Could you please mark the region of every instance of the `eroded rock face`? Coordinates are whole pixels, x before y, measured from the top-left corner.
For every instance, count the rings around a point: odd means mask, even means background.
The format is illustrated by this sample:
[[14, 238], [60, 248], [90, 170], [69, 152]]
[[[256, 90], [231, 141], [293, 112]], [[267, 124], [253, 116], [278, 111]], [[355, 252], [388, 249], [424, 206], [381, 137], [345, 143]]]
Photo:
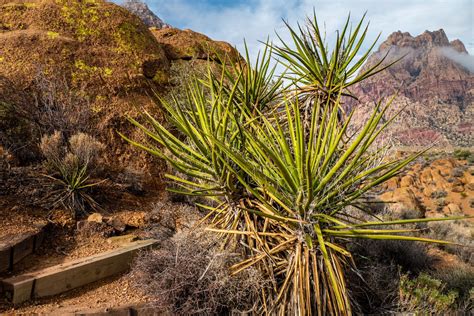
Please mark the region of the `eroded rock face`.
[[[156, 107], [147, 95], [150, 89], [161, 90], [166, 84], [169, 71], [169, 62], [161, 46], [139, 18], [120, 6], [101, 0], [82, 1], [62, 0], [41, 0], [27, 2], [11, 0], [0, 2], [0, 76], [12, 84], [7, 93], [0, 91], [0, 101], [12, 105], [28, 116], [33, 111], [40, 110], [31, 107], [35, 100], [34, 94], [38, 92], [48, 93], [44, 86], [38, 85], [38, 76], [43, 82], [50, 82], [54, 85], [63, 84], [88, 100], [80, 111], [90, 111], [91, 117], [83, 131], [94, 135], [107, 145], [110, 153], [106, 158], [111, 165], [118, 166], [128, 163], [140, 169], [149, 169], [150, 163], [145, 154], [139, 153], [121, 139], [117, 131], [136, 133], [126, 122], [125, 115], [136, 117], [140, 114], [136, 105], [156, 111]], [[42, 133], [51, 133], [27, 124], [25, 126], [17, 124], [22, 130], [15, 127], [19, 135], [6, 135], [10, 140], [0, 139], [1, 143], [21, 141], [20, 148], [28, 148], [28, 152], [34, 152]], [[13, 89], [15, 94], [24, 96], [25, 101], [18, 102], [10, 97]], [[19, 136], [24, 135], [24, 131], [36, 131], [24, 141]], [[0, 117], [0, 124], [11, 122], [7, 117]], [[22, 159], [25, 163], [32, 162], [30, 156]], [[49, 122], [40, 122], [47, 126]]]
[[426, 145], [438, 141], [440, 146], [450, 145], [461, 146], [474, 146], [474, 140], [474, 71], [468, 64], [462, 62], [473, 57], [468, 55], [463, 43], [459, 40], [449, 41], [443, 29], [432, 32], [427, 31], [415, 38], [408, 33], [396, 32], [390, 35], [386, 41], [381, 44], [378, 50], [369, 59], [364, 69], [373, 66], [386, 55], [385, 64], [405, 56], [400, 61], [388, 69], [354, 87], [352, 91], [359, 99], [359, 103], [353, 100], [349, 101], [350, 106], [360, 108], [354, 120], [359, 123], [368, 117], [368, 108], [374, 107], [374, 102], [393, 95], [398, 92], [398, 97], [394, 100], [394, 104], [388, 114], [389, 117], [404, 106], [406, 107], [391, 128], [389, 137], [397, 143], [404, 145]]

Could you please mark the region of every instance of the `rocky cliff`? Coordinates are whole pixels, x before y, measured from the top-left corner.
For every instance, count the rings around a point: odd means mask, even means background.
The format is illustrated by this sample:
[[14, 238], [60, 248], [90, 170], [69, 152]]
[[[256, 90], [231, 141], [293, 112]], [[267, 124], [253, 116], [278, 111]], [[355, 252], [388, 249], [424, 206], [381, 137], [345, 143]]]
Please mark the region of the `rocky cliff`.
[[363, 119], [367, 112], [367, 107], [372, 107], [376, 101], [397, 94], [390, 115], [406, 106], [391, 128], [391, 139], [397, 144], [412, 146], [421, 146], [435, 143], [441, 146], [451, 145], [456, 146], [473, 146], [474, 118], [474, 70], [472, 66], [473, 56], [469, 55], [461, 41], [457, 40], [449, 41], [443, 29], [434, 32], [427, 31], [418, 36], [414, 37], [408, 33], [396, 32], [390, 35], [370, 58], [364, 68], [370, 67], [385, 57], [385, 63], [401, 58], [395, 65], [360, 84], [354, 87], [351, 91], [359, 98], [358, 102], [352, 100], [348, 103], [357, 108], [356, 121]]

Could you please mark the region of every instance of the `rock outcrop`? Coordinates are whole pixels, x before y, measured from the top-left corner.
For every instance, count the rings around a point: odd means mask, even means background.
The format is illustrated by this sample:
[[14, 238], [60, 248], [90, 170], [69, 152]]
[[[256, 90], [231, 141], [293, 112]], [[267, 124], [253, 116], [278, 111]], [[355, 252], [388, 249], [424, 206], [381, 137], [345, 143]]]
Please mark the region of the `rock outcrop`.
[[170, 27], [169, 25], [164, 22], [155, 14], [150, 9], [147, 4], [140, 0], [126, 0], [122, 6], [134, 14], [141, 18], [145, 25], [151, 28], [151, 27], [159, 29]]
[[[188, 41], [157, 40], [156, 32], [166, 32], [167, 29], [148, 28], [138, 17], [122, 7], [103, 0], [76, 1], [70, 0], [0, 0], [0, 145], [18, 157], [22, 163], [31, 163], [41, 135], [47, 132], [48, 121], [33, 122], [31, 113], [41, 111], [45, 108], [38, 102], [38, 92], [48, 99], [51, 86], [63, 91], [61, 98], [48, 105], [55, 108], [53, 115], [67, 115], [60, 112], [63, 100], [70, 102], [79, 95], [82, 101], [76, 111], [89, 111], [87, 125], [83, 126], [83, 131], [94, 135], [108, 146], [107, 163], [114, 166], [143, 170], [157, 178], [161, 164], [152, 161], [149, 155], [134, 148], [122, 140], [117, 130], [139, 141], [143, 136], [126, 120], [126, 116], [139, 117], [142, 108], [150, 111], [159, 119], [163, 115], [149, 96], [155, 92], [166, 94], [175, 83], [183, 82], [183, 76], [193, 72], [194, 58], [205, 64], [210, 52], [225, 50], [229, 55], [239, 56], [238, 52], [228, 44], [213, 41], [203, 35], [189, 31], [169, 30], [179, 38], [184, 34], [192, 34]], [[178, 69], [175, 64], [177, 58], [182, 58]], [[184, 56], [187, 51], [199, 53]], [[74, 94], [74, 98], [69, 98], [69, 91]]]
[[366, 118], [368, 107], [372, 107], [376, 101], [397, 94], [389, 115], [407, 106], [390, 129], [392, 139], [398, 144], [412, 146], [427, 145], [436, 142], [441, 146], [451, 145], [456, 146], [474, 146], [474, 71], [471, 63], [463, 63], [474, 57], [469, 55], [462, 42], [458, 40], [449, 41], [443, 29], [432, 32], [427, 31], [415, 38], [408, 33], [396, 32], [391, 34], [388, 38], [370, 58], [362, 71], [372, 66], [385, 57], [385, 64], [401, 58], [401, 60], [388, 69], [355, 86], [351, 91], [359, 98], [358, 102], [351, 100], [349, 104], [360, 109], [354, 120], [361, 121]]
[[190, 60], [194, 59], [207, 60], [208, 58], [219, 63], [227, 58], [234, 62], [238, 60], [240, 57], [239, 53], [228, 43], [220, 41], [214, 41], [204, 35], [188, 29], [184, 30], [180, 30], [175, 28], [165, 28], [167, 29], [155, 30], [151, 30], [157, 40], [162, 46], [168, 59], [171, 60]]
[[452, 158], [438, 158], [433, 161], [416, 163], [410, 166], [406, 171], [380, 186], [381, 193], [378, 197], [384, 202], [388, 202], [387, 206], [395, 217], [400, 217], [413, 218], [422, 216], [429, 217], [438, 217], [442, 215], [456, 216], [461, 215], [466, 215], [470, 216], [474, 215], [474, 200], [472, 199], [474, 186], [472, 184], [474, 180], [473, 169], [468, 162]]

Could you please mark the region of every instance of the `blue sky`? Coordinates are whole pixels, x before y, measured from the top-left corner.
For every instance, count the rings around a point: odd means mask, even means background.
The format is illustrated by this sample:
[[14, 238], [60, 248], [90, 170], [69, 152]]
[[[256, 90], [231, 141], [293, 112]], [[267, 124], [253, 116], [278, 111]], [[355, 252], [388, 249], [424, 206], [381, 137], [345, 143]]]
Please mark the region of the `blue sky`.
[[369, 34], [367, 44], [382, 32], [381, 40], [385, 39], [390, 33], [399, 30], [416, 35], [420, 34], [426, 30], [436, 30], [443, 28], [450, 40], [458, 38], [462, 40], [472, 56], [474, 49], [474, 0], [358, 0], [241, 0], [145, 0], [152, 10], [167, 23], [182, 29], [188, 28], [205, 34], [214, 39], [227, 41], [241, 50], [243, 46], [243, 38], [247, 40], [253, 56], [261, 46], [258, 41], [263, 40], [268, 36], [275, 38], [275, 31], [284, 34], [283, 18], [293, 24], [304, 19], [306, 15], [311, 14], [314, 6], [319, 20], [326, 23], [327, 36], [329, 40], [341, 26], [350, 11], [354, 22], [358, 19], [367, 11], [367, 19], [370, 23]]

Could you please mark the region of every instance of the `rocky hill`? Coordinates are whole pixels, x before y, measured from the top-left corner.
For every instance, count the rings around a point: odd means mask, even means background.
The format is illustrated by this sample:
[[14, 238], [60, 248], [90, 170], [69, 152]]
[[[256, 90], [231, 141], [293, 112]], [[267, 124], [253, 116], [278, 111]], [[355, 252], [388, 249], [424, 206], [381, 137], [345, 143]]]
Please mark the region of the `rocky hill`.
[[[101, 0], [78, 1], [66, 0], [0, 0], [0, 145], [11, 154], [18, 163], [27, 164], [38, 158], [37, 147], [41, 136], [59, 129], [68, 132], [82, 131], [93, 134], [109, 147], [108, 163], [115, 166], [124, 166], [148, 171], [156, 163], [150, 164], [146, 154], [137, 151], [121, 139], [117, 131], [127, 133], [133, 138], [136, 131], [126, 120], [127, 115], [134, 117], [140, 115], [140, 108], [148, 109], [160, 117], [159, 110], [150, 97], [154, 90], [164, 95], [177, 84], [184, 82], [183, 78], [206, 64], [208, 52], [221, 51], [238, 59], [239, 53], [228, 44], [213, 41], [203, 35], [194, 32], [175, 29], [150, 29], [139, 18], [124, 8], [110, 2]], [[166, 38], [159, 32], [171, 32]]]
[[449, 41], [443, 29], [434, 32], [427, 31], [418, 36], [414, 37], [408, 33], [396, 32], [390, 35], [387, 40], [382, 43], [379, 48], [369, 59], [364, 68], [372, 66], [386, 55], [386, 62], [390, 62], [402, 57], [400, 61], [388, 69], [367, 80], [353, 88], [352, 92], [359, 98], [359, 102], [350, 101], [350, 105], [358, 107], [356, 121], [362, 119], [365, 115], [367, 107], [373, 106], [375, 101], [397, 94], [391, 114], [407, 106], [391, 128], [391, 140], [398, 144], [412, 146], [424, 146], [434, 142], [441, 146], [474, 146], [474, 70], [472, 66], [473, 56], [469, 55], [462, 42], [458, 40]]
[[127, 9], [134, 14], [141, 18], [144, 23], [149, 27], [153, 27], [158, 29], [165, 28], [170, 26], [164, 22], [154, 13], [150, 9], [147, 4], [140, 0], [126, 0], [122, 6]]

